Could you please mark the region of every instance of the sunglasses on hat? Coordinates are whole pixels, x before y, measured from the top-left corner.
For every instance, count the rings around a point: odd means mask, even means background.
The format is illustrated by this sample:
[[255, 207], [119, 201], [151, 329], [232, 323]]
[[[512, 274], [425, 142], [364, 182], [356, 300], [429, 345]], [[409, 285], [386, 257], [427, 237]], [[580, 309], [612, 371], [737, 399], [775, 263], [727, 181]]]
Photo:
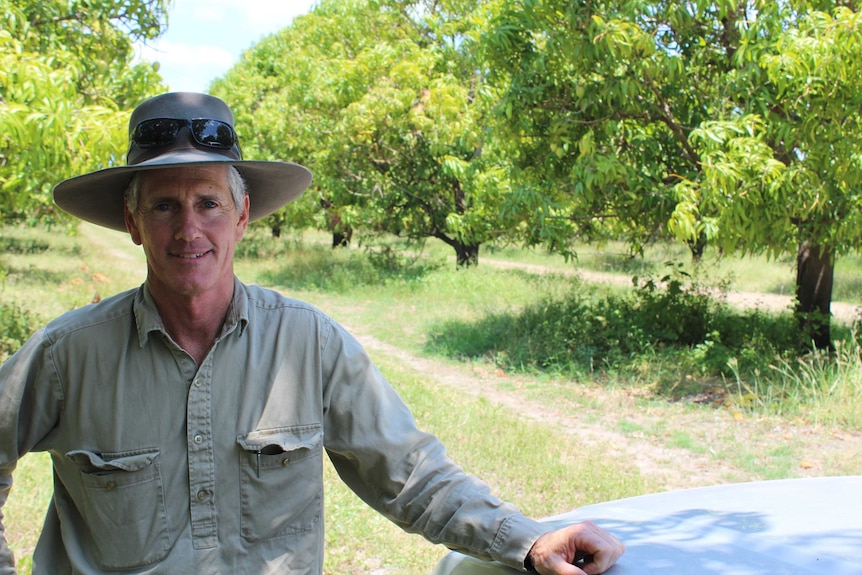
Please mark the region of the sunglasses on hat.
[[196, 143], [206, 147], [224, 149], [231, 149], [237, 142], [237, 137], [231, 125], [223, 121], [211, 119], [187, 119], [156, 118], [141, 121], [130, 133], [130, 141], [136, 144], [141, 148], [150, 148], [164, 146], [174, 142], [181, 128], [187, 127]]

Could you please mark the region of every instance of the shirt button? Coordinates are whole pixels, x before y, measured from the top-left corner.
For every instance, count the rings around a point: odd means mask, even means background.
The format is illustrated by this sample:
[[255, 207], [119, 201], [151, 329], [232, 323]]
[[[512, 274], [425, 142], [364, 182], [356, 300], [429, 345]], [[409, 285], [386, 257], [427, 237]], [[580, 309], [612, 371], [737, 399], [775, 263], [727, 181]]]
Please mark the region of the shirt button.
[[200, 387], [201, 385], [201, 381], [199, 379], [195, 379], [197, 380], [194, 380], [194, 384], [196, 387]]
[[203, 436], [199, 434], [194, 436], [193, 440], [195, 444], [201, 444], [203, 441]]
[[116, 483], [112, 481], [109, 481], [109, 482], [105, 484], [105, 489], [108, 491], [113, 491], [116, 487]]
[[208, 493], [206, 490], [202, 489], [203, 490], [198, 491], [196, 496], [199, 501], [203, 501], [208, 497]]
[[289, 458], [284, 458], [282, 461], [282, 466], [288, 466], [290, 462]]

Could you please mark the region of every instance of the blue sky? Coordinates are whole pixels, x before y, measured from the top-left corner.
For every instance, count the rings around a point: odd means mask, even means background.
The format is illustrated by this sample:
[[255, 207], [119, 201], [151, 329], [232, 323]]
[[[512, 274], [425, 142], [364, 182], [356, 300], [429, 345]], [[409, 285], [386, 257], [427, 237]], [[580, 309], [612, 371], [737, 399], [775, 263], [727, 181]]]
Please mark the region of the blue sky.
[[160, 62], [160, 72], [171, 91], [192, 91], [205, 92], [211, 81], [221, 76], [237, 61], [241, 54], [265, 36], [289, 25], [295, 16], [307, 13], [314, 6], [315, 0], [174, 0], [170, 9], [167, 31], [161, 37], [147, 45], [139, 46], [139, 54], [143, 59]]

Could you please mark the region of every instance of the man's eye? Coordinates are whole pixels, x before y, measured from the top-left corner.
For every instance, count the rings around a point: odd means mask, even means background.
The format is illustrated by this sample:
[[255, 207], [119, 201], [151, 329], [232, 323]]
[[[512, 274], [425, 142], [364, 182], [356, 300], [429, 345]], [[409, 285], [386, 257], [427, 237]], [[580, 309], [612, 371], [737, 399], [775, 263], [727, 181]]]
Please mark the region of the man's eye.
[[210, 200], [208, 200], [203, 203], [204, 207], [208, 209], [212, 209], [218, 207], [218, 203], [214, 201]]
[[170, 205], [166, 203], [158, 203], [160, 204], [155, 204], [153, 207], [153, 211], [164, 212], [170, 210]]

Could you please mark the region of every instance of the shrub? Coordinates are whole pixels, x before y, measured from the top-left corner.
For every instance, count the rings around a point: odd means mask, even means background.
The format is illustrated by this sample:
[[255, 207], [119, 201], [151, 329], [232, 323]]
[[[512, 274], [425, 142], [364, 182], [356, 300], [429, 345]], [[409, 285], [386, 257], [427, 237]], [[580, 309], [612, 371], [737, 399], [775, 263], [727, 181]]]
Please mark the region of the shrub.
[[624, 294], [612, 294], [596, 299], [578, 283], [568, 294], [546, 296], [516, 312], [491, 312], [477, 322], [447, 321], [430, 329], [428, 346], [431, 351], [457, 357], [489, 358], [502, 367], [513, 370], [537, 370], [564, 374], [600, 370], [619, 372], [638, 371], [643, 364], [663, 356], [662, 364], [669, 366], [661, 376], [677, 382], [689, 375], [701, 378], [727, 378], [740, 372], [753, 373], [765, 371], [778, 359], [793, 357], [802, 349], [795, 323], [790, 314], [772, 315], [756, 311], [741, 311], [731, 308], [714, 294], [723, 287], [705, 287], [682, 272], [674, 272], [660, 279], [635, 280], [635, 288]]
[[39, 322], [37, 318], [27, 310], [13, 302], [11, 303], [0, 303], [0, 362], [4, 361], [10, 355], [17, 351], [36, 329]]

